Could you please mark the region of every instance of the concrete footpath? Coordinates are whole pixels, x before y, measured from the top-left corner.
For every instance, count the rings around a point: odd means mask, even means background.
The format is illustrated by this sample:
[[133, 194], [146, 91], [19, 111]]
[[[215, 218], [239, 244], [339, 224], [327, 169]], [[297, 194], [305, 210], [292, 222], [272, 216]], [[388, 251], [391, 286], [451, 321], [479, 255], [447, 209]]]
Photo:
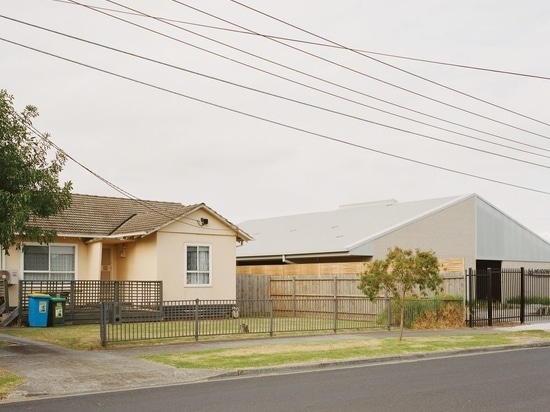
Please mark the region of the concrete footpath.
[[[257, 339], [217, 340], [88, 351], [70, 350], [53, 345], [5, 335], [0, 333], [0, 341], [9, 342], [10, 345], [0, 346], [0, 368], [25, 378], [26, 382], [18, 387], [8, 398], [0, 401], [0, 403], [42, 397], [61, 396], [188, 383], [235, 376], [279, 373], [363, 364], [430, 357], [429, 353], [407, 356], [315, 364], [311, 365], [264, 368], [234, 371], [210, 369], [181, 369], [155, 363], [138, 358], [144, 355], [159, 353], [173, 353], [192, 352], [215, 349], [312, 342], [326, 342], [388, 337], [397, 337], [398, 330], [386, 332], [370, 332], [265, 338]], [[405, 331], [405, 337], [450, 334], [474, 334], [531, 329], [550, 330], [550, 322], [503, 328], [485, 328], [427, 331]]]

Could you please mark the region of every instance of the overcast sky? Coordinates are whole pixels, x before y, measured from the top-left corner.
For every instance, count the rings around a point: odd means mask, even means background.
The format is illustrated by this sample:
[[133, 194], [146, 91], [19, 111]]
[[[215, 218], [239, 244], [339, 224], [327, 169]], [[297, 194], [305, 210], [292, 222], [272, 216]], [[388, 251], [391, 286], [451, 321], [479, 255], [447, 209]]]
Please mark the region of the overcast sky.
[[[98, 7], [118, 19], [70, 1], [38, 0], [0, 0], [0, 87], [13, 95], [18, 112], [28, 103], [37, 106], [41, 115], [33, 124], [81, 164], [132, 195], [143, 199], [207, 204], [235, 224], [251, 219], [336, 209], [339, 205], [389, 199], [407, 201], [475, 193], [541, 236], [550, 239], [550, 81], [532, 76], [550, 77], [550, 3], [544, 0], [382, 1], [259, 0], [217, 1], [120, 0], [119, 4], [110, 1], [81, 0], [77, 3]], [[117, 196], [121, 194], [69, 159], [61, 178], [73, 182], [75, 193]], [[529, 75], [523, 76], [423, 62], [414, 58]], [[91, 44], [21, 23], [32, 24], [95, 43]], [[84, 65], [42, 54], [38, 50], [80, 63]], [[120, 7], [122, 3], [150, 17]]]

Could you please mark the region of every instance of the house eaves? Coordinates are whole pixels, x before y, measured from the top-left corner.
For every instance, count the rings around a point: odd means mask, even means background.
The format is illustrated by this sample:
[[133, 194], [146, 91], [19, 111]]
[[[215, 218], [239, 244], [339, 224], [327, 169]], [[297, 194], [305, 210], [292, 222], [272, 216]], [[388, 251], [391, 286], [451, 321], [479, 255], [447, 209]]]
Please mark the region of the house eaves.
[[281, 261], [281, 263], [292, 263], [293, 260], [308, 259], [314, 259], [335, 258], [348, 257], [354, 255], [346, 251], [339, 252], [331, 251], [333, 252], [319, 253], [307, 253], [299, 254], [301, 253], [284, 254], [262, 255], [258, 255], [242, 257], [236, 257], [237, 262], [246, 262], [273, 261]]

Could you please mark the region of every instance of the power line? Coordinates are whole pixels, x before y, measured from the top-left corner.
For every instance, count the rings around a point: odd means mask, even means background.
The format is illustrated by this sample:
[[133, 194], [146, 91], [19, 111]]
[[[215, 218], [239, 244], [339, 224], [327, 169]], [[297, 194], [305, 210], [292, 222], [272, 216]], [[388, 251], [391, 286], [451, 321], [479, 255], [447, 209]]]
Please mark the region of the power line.
[[[177, 23], [210, 29], [224, 31], [241, 34], [268, 38], [329, 48], [349, 50], [361, 53], [370, 54], [399, 59], [408, 60], [437, 65], [447, 66], [477, 71], [482, 71], [500, 74], [522, 77], [544, 80], [550, 80], [550, 77], [508, 70], [497, 69], [456, 63], [435, 60], [374, 51], [354, 47], [340, 46], [335, 44], [331, 44], [282, 36], [273, 35], [264, 33], [259, 33], [205, 24], [158, 16], [155, 19], [168, 22]], [[131, 12], [110, 8], [86, 5], [89, 8], [142, 17], [149, 17], [145, 15], [135, 12]], [[68, 0], [51, 0], [60, 3], [75, 4]]]
[[452, 142], [424, 134], [355, 116], [302, 101], [247, 86], [212, 76], [197, 72], [157, 60], [133, 53], [67, 34], [16, 19], [0, 15], [0, 18], [2, 18], [29, 26], [35, 28], [99, 47], [112, 51], [167, 67], [212, 80], [257, 93], [319, 110], [382, 127], [446, 144], [502, 158], [543, 168], [550, 169], [550, 166], [545, 165], [516, 158], [469, 146], [464, 144]]
[[[550, 140], [550, 137], [500, 121], [451, 104], [425, 95], [406, 88], [364, 73], [360, 71], [307, 51], [287, 44], [278, 40], [268, 39], [320, 60], [331, 64], [376, 81], [381, 83], [398, 89], [417, 96], [469, 114], [487, 120], [521, 131]], [[177, 0], [171, 0], [174, 2], [183, 6], [220, 20], [238, 27], [245, 29], [244, 27], [194, 7]], [[111, 3], [116, 4], [125, 8], [127, 7], [110, 0], [105, 0]]]
[[236, 0], [229, 0], [232, 2], [260, 14], [274, 20], [310, 35], [334, 45], [362, 56], [384, 65], [422, 80], [459, 94], [500, 109], [535, 122], [548, 126], [550, 126], [550, 124], [534, 118], [485, 100], [451, 87], [445, 85], [401, 68], [352, 49], [326, 38], [304, 29], [256, 9], [242, 3]]
[[235, 109], [185, 94], [120, 74], [94, 66], [64, 57], [0, 37], [1, 41], [43, 54], [106, 74], [161, 91], [181, 97], [213, 107], [279, 126], [291, 130], [296, 131], [330, 141], [379, 154], [396, 159], [432, 168], [497, 184], [529, 191], [543, 194], [550, 195], [550, 192], [485, 177], [444, 167], [386, 152], [380, 150], [350, 142], [324, 134], [315, 132], [260, 116]]
[[[105, 0], [111, 3], [144, 17], [151, 18], [186, 32], [248, 55], [295, 72], [300, 74], [366, 97], [424, 116], [477, 132], [500, 139], [547, 152], [550, 152], [550, 150], [534, 145], [521, 142], [445, 119], [415, 110], [359, 91], [296, 69], [286, 65], [282, 64], [228, 44], [160, 19], [156, 17], [110, 0]], [[151, 32], [205, 52], [230, 61], [261, 72], [314, 90], [388, 114], [435, 128], [464, 136], [469, 138], [504, 147], [509, 147], [503, 145], [440, 127], [403, 116], [368, 105], [331, 93], [256, 67], [198, 46], [158, 31], [110, 14], [98, 9], [73, 0], [67, 0], [68, 3], [81, 6], [147, 31]], [[511, 149], [539, 156], [545, 157], [544, 155], [514, 148]], [[213, 16], [218, 19], [225, 21], [219, 17]], [[209, 14], [197, 9], [202, 13]]]

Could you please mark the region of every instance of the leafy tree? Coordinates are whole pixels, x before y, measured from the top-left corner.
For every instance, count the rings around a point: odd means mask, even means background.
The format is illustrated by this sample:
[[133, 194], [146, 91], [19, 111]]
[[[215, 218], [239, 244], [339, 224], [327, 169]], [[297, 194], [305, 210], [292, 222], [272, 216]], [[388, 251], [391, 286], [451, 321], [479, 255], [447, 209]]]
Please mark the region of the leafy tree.
[[360, 282], [358, 288], [372, 301], [383, 291], [388, 292], [398, 303], [400, 310], [400, 327], [399, 340], [401, 341], [403, 336], [405, 301], [405, 297], [414, 295], [417, 289], [425, 295], [427, 289], [437, 292], [442, 282], [439, 272], [439, 263], [434, 251], [404, 250], [398, 247], [390, 248], [385, 259], [378, 259], [368, 264], [366, 270], [360, 274]]
[[9, 95], [6, 90], [0, 90], [0, 249], [8, 250], [13, 245], [20, 247], [22, 241], [51, 242], [55, 237], [55, 231], [40, 228], [36, 223], [36, 218], [43, 218], [57, 214], [70, 206], [72, 185], [70, 181], [60, 186], [59, 175], [66, 160], [63, 154], [58, 151], [52, 154], [48, 135], [31, 134], [32, 119], [38, 116], [37, 108], [29, 105], [19, 114], [13, 108], [13, 96]]

